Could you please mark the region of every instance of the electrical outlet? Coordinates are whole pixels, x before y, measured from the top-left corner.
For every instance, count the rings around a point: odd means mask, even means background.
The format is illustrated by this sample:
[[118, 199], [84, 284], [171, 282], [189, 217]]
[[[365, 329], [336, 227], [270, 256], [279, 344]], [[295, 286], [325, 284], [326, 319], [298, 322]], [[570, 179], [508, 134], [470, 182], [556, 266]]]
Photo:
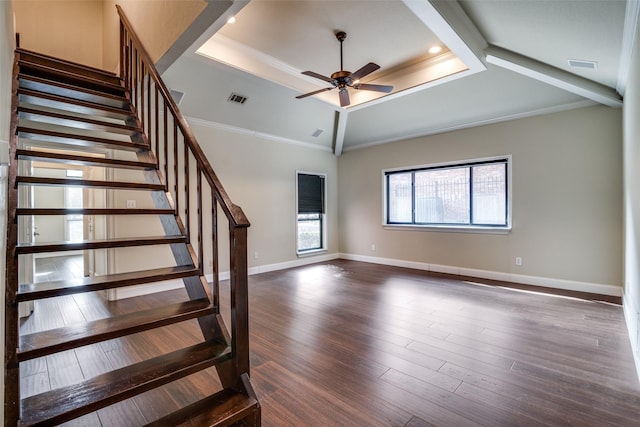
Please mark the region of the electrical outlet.
[[136, 200], [126, 200], [126, 206], [129, 210], [130, 209], [136, 208]]
[[371, 251], [376, 251], [376, 246], [375, 244], [371, 244]]
[[259, 255], [258, 251], [255, 251], [254, 254], [254, 259], [259, 259]]
[[521, 257], [516, 257], [515, 260], [515, 265], [517, 266], [521, 266], [523, 265], [523, 261]]

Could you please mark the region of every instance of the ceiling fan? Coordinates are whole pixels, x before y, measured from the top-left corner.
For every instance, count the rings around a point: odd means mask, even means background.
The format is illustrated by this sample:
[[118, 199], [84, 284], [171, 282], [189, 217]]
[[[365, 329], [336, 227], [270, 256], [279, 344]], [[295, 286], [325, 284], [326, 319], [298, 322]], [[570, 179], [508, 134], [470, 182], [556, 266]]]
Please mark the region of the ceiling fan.
[[330, 83], [332, 87], [325, 88], [301, 95], [295, 98], [300, 99], [337, 88], [339, 89], [339, 98], [341, 107], [349, 106], [350, 102], [348, 88], [381, 92], [388, 93], [392, 91], [393, 86], [360, 83], [359, 80], [380, 68], [380, 66], [371, 62], [365, 65], [353, 73], [343, 70], [343, 51], [342, 46], [347, 34], [343, 31], [337, 31], [335, 35], [340, 44], [340, 70], [333, 73], [330, 78], [311, 71], [305, 71], [301, 73]]

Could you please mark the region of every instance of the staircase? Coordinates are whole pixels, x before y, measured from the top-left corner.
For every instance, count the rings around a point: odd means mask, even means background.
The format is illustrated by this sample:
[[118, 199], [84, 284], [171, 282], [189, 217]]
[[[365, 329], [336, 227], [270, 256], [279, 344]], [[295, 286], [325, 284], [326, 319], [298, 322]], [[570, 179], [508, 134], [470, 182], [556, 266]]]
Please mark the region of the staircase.
[[[148, 420], [149, 425], [166, 426], [186, 425], [195, 426], [260, 425], [260, 407], [249, 377], [247, 266], [247, 229], [249, 224], [241, 209], [231, 202], [121, 9], [121, 71], [118, 75], [18, 48], [15, 53], [8, 205], [5, 346], [5, 426], [58, 425], [214, 366], [220, 379], [221, 390], [160, 419]], [[203, 339], [198, 344], [166, 353], [62, 387], [28, 397], [20, 396], [20, 369], [30, 360], [146, 331], [162, 332], [162, 328], [196, 318]], [[20, 333], [19, 304], [100, 290], [104, 294], [138, 285], [152, 286], [167, 280], [181, 281], [189, 299], [164, 306], [33, 333]], [[145, 260], [139, 268], [119, 268], [118, 262], [106, 263], [105, 271], [80, 278], [34, 283], [20, 279], [36, 254], [66, 252], [70, 251], [101, 251], [105, 259], [120, 259], [133, 252]], [[104, 234], [86, 232], [81, 241], [41, 242], [32, 238], [31, 219], [69, 215], [104, 219]], [[78, 187], [103, 195], [104, 204], [68, 208], [61, 206], [33, 206], [30, 199], [35, 188]], [[34, 176], [31, 172], [33, 163], [100, 171], [91, 177]], [[229, 259], [230, 334], [221, 313], [219, 290], [220, 263]], [[118, 226], [124, 218], [143, 218], [134, 234], [120, 235]], [[121, 202], [132, 194], [149, 201], [145, 207], [122, 206]], [[204, 265], [208, 260], [214, 280], [207, 284]], [[228, 249], [219, 254], [226, 240]]]

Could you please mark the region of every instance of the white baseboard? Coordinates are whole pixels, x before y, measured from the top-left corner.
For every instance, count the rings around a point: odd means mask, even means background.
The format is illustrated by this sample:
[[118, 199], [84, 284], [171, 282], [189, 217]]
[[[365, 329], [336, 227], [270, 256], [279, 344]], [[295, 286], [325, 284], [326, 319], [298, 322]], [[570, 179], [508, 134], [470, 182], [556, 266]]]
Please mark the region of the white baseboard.
[[625, 293], [623, 297], [623, 310], [624, 314], [630, 341], [638, 379], [640, 382], [640, 337], [639, 333], [640, 323], [640, 313], [639, 308], [635, 306], [634, 300]]
[[524, 275], [468, 268], [409, 261], [342, 253], [339, 258], [345, 259], [394, 266], [458, 275], [510, 282], [559, 289], [613, 296], [622, 297], [622, 287], [613, 285], [593, 283]]
[[[113, 289], [108, 291], [107, 296], [109, 300], [117, 300], [149, 294], [182, 288], [183, 284], [182, 279], [173, 280], [129, 287]], [[296, 267], [314, 263], [330, 261], [339, 258], [339, 254], [333, 253], [307, 257], [285, 262], [253, 267], [248, 269], [248, 274], [253, 275], [273, 271]], [[230, 276], [229, 271], [220, 272], [219, 280], [228, 280]], [[213, 281], [213, 274], [208, 274], [204, 276], [209, 283]]]
[[[252, 267], [248, 268], [248, 274], [252, 275], [338, 259], [343, 259], [429, 271], [517, 283], [529, 285], [614, 296], [618, 297], [622, 296], [622, 288], [614, 285], [575, 281], [517, 274], [426, 263], [394, 259], [342, 253], [334, 253], [300, 258], [295, 260]], [[179, 288], [183, 285], [181, 279], [167, 282], [161, 282], [151, 285], [141, 285], [128, 288], [118, 288], [118, 299]], [[220, 281], [229, 279], [229, 271], [222, 271], [219, 276]], [[210, 283], [213, 279], [213, 274], [208, 274], [204, 277]]]
[[[283, 262], [252, 267], [248, 268], [248, 275], [252, 275], [274, 271], [297, 267], [310, 264], [334, 260], [340, 258], [340, 254], [335, 253], [331, 254], [325, 254], [314, 256], [310, 256], [290, 261]], [[224, 271], [219, 274], [219, 280], [228, 280], [230, 276], [228, 271]], [[207, 274], [205, 277], [208, 282], [213, 282], [213, 274]]]

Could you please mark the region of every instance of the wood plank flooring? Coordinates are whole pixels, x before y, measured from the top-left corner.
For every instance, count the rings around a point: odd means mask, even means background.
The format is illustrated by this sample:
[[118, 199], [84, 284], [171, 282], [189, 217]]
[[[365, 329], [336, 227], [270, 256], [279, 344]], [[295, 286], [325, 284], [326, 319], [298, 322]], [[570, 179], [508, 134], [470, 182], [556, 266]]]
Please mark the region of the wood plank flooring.
[[[340, 260], [249, 277], [252, 380], [261, 402], [263, 426], [433, 426], [640, 426], [640, 390], [620, 305], [523, 292], [406, 269]], [[146, 332], [27, 362], [22, 379], [23, 396], [70, 384], [120, 366], [195, 343], [202, 338], [195, 322], [190, 321], [167, 328], [162, 334]], [[214, 369], [209, 370], [81, 418], [68, 425], [97, 426], [138, 426], [184, 406], [220, 388]], [[33, 315], [22, 322], [21, 334], [153, 307], [170, 298], [187, 300], [184, 291], [180, 290], [108, 303], [98, 292], [38, 301]], [[228, 283], [221, 284], [223, 305], [228, 299]]]

